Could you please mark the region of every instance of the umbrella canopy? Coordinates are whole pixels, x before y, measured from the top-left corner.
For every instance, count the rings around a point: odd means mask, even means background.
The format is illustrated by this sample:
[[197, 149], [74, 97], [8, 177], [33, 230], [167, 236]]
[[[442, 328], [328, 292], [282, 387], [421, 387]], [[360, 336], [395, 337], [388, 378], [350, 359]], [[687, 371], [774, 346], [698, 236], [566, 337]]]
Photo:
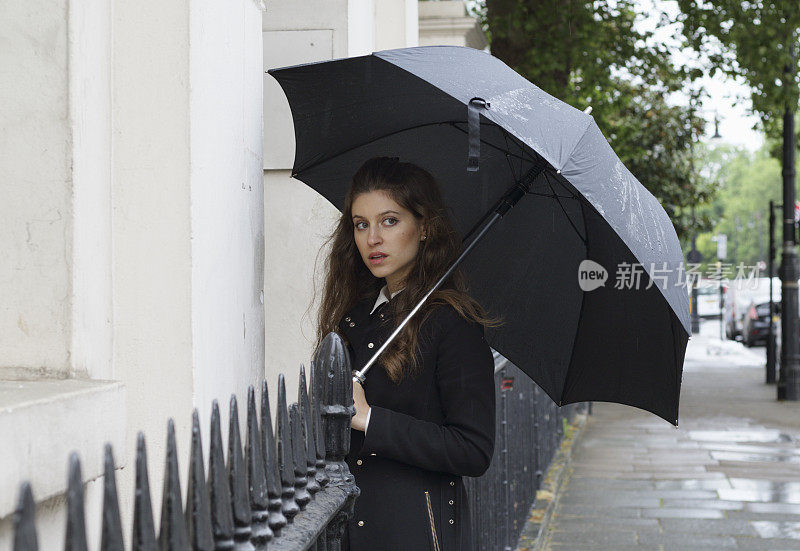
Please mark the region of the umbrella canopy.
[[[462, 236], [541, 158], [550, 166], [534, 180], [531, 191], [487, 234], [461, 266], [468, 276], [471, 295], [493, 315], [501, 315], [504, 325], [486, 330], [489, 344], [524, 371], [559, 405], [583, 401], [609, 401], [640, 407], [677, 424], [682, 365], [690, 331], [688, 297], [681, 270], [683, 258], [676, 232], [663, 208], [618, 159], [592, 117], [543, 92], [490, 54], [467, 47], [433, 46], [384, 51], [365, 56], [271, 70], [287, 96], [294, 120], [296, 148], [293, 176], [316, 190], [341, 211], [350, 178], [365, 160], [376, 155], [396, 156], [424, 167], [436, 177], [455, 224]], [[468, 105], [473, 98], [482, 98], [487, 106], [480, 109], [480, 142], [479, 171], [466, 171], [469, 146]]]

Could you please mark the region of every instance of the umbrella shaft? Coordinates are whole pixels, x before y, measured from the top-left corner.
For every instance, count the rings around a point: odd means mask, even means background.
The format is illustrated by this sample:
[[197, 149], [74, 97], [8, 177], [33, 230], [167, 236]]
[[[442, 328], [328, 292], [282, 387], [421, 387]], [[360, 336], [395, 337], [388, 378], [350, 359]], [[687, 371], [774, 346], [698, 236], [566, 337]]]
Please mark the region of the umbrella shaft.
[[365, 376], [368, 371], [377, 360], [380, 355], [396, 337], [414, 315], [422, 306], [426, 301], [441, 285], [452, 273], [455, 269], [494, 223], [503, 216], [495, 211], [491, 217], [448, 269], [395, 329], [387, 339], [364, 366], [361, 370], [354, 373], [353, 380], [357, 381], [363, 385]]
[[[531, 182], [543, 172], [548, 164], [540, 157], [532, 168], [528, 171], [522, 179], [513, 186], [483, 218], [481, 223], [489, 217], [482, 226], [478, 234], [470, 241], [459, 256], [447, 270], [394, 330], [387, 339], [378, 349], [360, 371], [355, 371], [353, 375], [353, 381], [363, 385], [365, 381], [365, 376], [380, 355], [398, 335], [413, 316], [451, 274], [495, 222], [504, 216], [530, 189]], [[467, 238], [472, 234], [475, 228], [469, 232]]]

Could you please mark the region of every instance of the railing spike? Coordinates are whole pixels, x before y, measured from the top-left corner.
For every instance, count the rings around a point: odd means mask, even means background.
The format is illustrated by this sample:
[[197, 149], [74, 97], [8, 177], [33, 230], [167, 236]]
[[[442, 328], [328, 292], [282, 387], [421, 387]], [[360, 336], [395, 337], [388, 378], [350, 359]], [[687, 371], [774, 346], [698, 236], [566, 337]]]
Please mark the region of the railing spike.
[[233, 533], [233, 524], [230, 489], [228, 483], [227, 471], [225, 466], [221, 430], [219, 407], [217, 400], [212, 401], [210, 440], [209, 465], [208, 483], [211, 511], [212, 530], [214, 538], [216, 551], [226, 551], [234, 548]]
[[83, 486], [80, 463], [77, 453], [71, 452], [69, 459], [69, 467], [67, 497], [67, 521], [65, 551], [87, 551], [87, 546], [84, 513]]
[[264, 460], [268, 497], [269, 525], [276, 538], [280, 536], [281, 530], [287, 523], [287, 518], [282, 514], [281, 486], [280, 473], [270, 409], [267, 384], [266, 380], [262, 380], [261, 391], [261, 424], [262, 452]]
[[205, 476], [201, 434], [198, 410], [194, 408], [192, 418], [192, 437], [190, 457], [189, 476], [185, 512], [188, 538], [190, 547], [193, 551], [214, 551], [214, 541], [211, 526], [209, 495]]
[[355, 412], [353, 400], [349, 357], [341, 337], [335, 333], [329, 333], [323, 340], [317, 352], [315, 359], [323, 373], [325, 381], [322, 413], [325, 425], [325, 444], [328, 474], [333, 484], [350, 484], [355, 481], [344, 460], [350, 448], [350, 421]]
[[185, 551], [189, 549], [183, 510], [178, 465], [174, 421], [170, 417], [167, 428], [167, 450], [162, 498], [161, 520], [159, 530], [159, 547], [161, 551]]
[[256, 408], [254, 387], [249, 385], [247, 395], [247, 429], [245, 453], [251, 512], [251, 519], [252, 531], [251, 540], [255, 546], [262, 546], [273, 539], [273, 533], [268, 524], [268, 498], [266, 485], [265, 472], [258, 418]]
[[341, 337], [335, 333], [329, 333], [322, 341], [314, 358], [315, 366], [322, 372], [316, 375], [326, 381], [321, 395], [323, 421], [325, 429], [326, 470], [330, 479], [329, 486], [338, 486], [347, 492], [347, 502], [325, 529], [328, 549], [339, 549], [347, 521], [353, 516], [355, 499], [361, 494], [344, 460], [350, 448], [350, 421], [355, 412], [353, 404], [350, 359]]
[[124, 546], [121, 523], [117, 490], [115, 476], [115, 467], [112, 446], [106, 442], [104, 452], [104, 487], [101, 542], [101, 551], [124, 551]]
[[316, 478], [316, 443], [314, 437], [310, 406], [306, 383], [305, 367], [301, 363], [298, 390], [298, 400], [301, 422], [301, 430], [304, 443], [306, 463], [306, 476], [307, 480], [306, 489], [312, 496], [322, 488]]
[[35, 524], [35, 504], [30, 483], [26, 481], [21, 485], [18, 505], [13, 515], [14, 540], [13, 547], [13, 551], [38, 551], [38, 542]]
[[292, 403], [289, 407], [289, 416], [293, 455], [295, 459], [294, 463], [295, 487], [295, 498], [302, 511], [311, 499], [311, 495], [307, 489], [307, 485], [308, 481], [307, 474], [305, 441], [302, 428], [303, 421], [297, 403]]
[[311, 409], [312, 433], [315, 444], [315, 449], [316, 457], [315, 461], [316, 473], [316, 479], [319, 485], [324, 488], [330, 481], [325, 468], [325, 443], [324, 428], [322, 420], [321, 411], [323, 400], [323, 393], [324, 381], [320, 376], [321, 370], [317, 368], [316, 364], [312, 359], [311, 366], [311, 392], [310, 401]]
[[295, 498], [294, 473], [293, 457], [286, 399], [285, 379], [283, 374], [279, 374], [279, 383], [278, 392], [276, 442], [280, 471], [282, 491], [282, 512], [290, 523], [300, 509]]
[[144, 434], [140, 431], [137, 436], [136, 475], [134, 505], [134, 515], [132, 539], [132, 551], [156, 551], [156, 540], [147, 466], [146, 448]]
[[247, 481], [239, 427], [238, 409], [235, 395], [231, 395], [230, 402], [228, 452], [227, 470], [231, 495], [231, 504], [233, 515], [235, 550], [244, 551], [255, 549], [250, 542], [251, 534], [251, 513], [247, 485]]

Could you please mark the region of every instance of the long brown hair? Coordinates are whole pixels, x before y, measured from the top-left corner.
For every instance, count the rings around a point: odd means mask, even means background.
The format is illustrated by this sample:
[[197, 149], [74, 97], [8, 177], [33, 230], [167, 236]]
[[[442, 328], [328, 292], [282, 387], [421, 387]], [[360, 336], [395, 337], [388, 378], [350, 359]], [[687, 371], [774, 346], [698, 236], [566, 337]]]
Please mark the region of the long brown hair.
[[[429, 172], [414, 164], [400, 161], [395, 157], [376, 157], [366, 161], [354, 175], [347, 193], [342, 215], [333, 233], [327, 241], [332, 246], [325, 262], [325, 280], [318, 322], [317, 347], [327, 333], [338, 330], [338, 322], [358, 301], [376, 297], [384, 281], [373, 276], [362, 260], [355, 242], [352, 215], [352, 203], [358, 195], [373, 191], [384, 191], [397, 203], [412, 213], [425, 229], [426, 239], [421, 241], [415, 261], [404, 283], [403, 291], [395, 296], [386, 306], [389, 317], [396, 325], [406, 316], [460, 254], [461, 242], [449, 219], [435, 179]], [[498, 321], [487, 317], [480, 305], [467, 294], [466, 278], [457, 268], [426, 302], [384, 352], [380, 361], [393, 382], [398, 383], [407, 375], [416, 373], [419, 366], [416, 350], [420, 327], [435, 306], [448, 303], [464, 318], [489, 326], [499, 325]]]

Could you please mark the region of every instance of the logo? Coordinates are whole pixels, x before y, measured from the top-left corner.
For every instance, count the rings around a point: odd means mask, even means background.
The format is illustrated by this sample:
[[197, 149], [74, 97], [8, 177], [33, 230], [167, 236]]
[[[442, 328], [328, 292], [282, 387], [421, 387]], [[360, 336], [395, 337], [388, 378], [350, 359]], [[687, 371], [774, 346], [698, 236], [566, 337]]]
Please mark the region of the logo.
[[578, 279], [579, 285], [582, 291], [586, 292], [594, 290], [604, 285], [608, 278], [608, 272], [603, 266], [591, 260], [586, 259], [580, 263], [578, 271]]

